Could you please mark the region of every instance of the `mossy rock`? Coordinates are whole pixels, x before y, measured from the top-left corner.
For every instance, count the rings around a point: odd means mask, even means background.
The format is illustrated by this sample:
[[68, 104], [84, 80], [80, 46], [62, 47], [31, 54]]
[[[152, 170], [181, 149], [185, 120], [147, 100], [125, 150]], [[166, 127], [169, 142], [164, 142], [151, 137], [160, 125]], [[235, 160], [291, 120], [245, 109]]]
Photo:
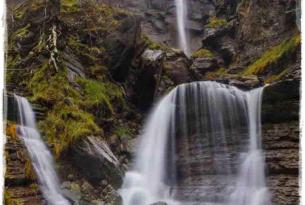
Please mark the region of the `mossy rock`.
[[260, 75], [266, 72], [267, 72], [268, 68], [278, 63], [284, 58], [294, 52], [296, 48], [300, 45], [301, 41], [301, 37], [300, 34], [297, 34], [291, 38], [285, 40], [278, 45], [273, 47], [269, 49], [258, 59], [249, 66], [242, 74], [245, 75], [252, 75], [250, 74]]
[[193, 53], [192, 56], [194, 58], [201, 58], [208, 57], [212, 57], [214, 56], [212, 52], [210, 50], [202, 48], [203, 49], [200, 49]]
[[225, 26], [227, 23], [226, 19], [222, 18], [219, 18], [215, 16], [211, 17], [210, 17], [207, 25], [205, 26], [208, 28], [217, 28], [223, 26]]

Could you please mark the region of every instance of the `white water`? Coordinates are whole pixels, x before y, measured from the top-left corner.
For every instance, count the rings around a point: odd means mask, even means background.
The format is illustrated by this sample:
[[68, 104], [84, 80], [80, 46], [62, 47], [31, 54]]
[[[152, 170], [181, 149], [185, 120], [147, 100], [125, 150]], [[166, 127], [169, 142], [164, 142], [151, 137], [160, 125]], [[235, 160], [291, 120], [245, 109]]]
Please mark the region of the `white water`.
[[165, 160], [167, 143], [169, 134], [173, 128], [170, 124], [174, 116], [175, 104], [175, 93], [173, 90], [171, 93], [164, 97], [154, 109], [145, 126], [143, 134], [140, 138], [139, 146], [137, 151], [135, 163], [133, 171], [127, 172], [124, 181], [124, 183], [120, 192], [123, 198], [123, 205], [145, 205], [160, 201], [166, 201], [170, 203], [170, 191], [168, 186], [164, 183], [165, 171]]
[[186, 29], [187, 13], [187, 5], [186, 1], [188, 0], [175, 0], [176, 8], [177, 22], [179, 42], [179, 47], [188, 57], [190, 54], [189, 41]]
[[261, 104], [262, 100], [263, 88], [259, 88], [246, 93], [248, 112], [249, 126], [249, 135], [250, 141], [249, 145], [248, 152], [242, 164], [240, 169], [240, 173], [238, 178], [236, 187], [234, 191], [231, 195], [230, 201], [230, 205], [270, 205], [271, 203], [270, 194], [266, 185], [265, 172], [265, 160], [263, 152], [261, 148]]
[[15, 95], [15, 99], [18, 105], [20, 125], [18, 127], [18, 134], [23, 140], [28, 152], [32, 162], [32, 164], [38, 177], [40, 184], [40, 188], [46, 200], [48, 205], [71, 205], [63, 196], [60, 189], [59, 182], [56, 172], [55, 173], [53, 158], [50, 152], [42, 140], [40, 134], [37, 129], [36, 126], [35, 116], [30, 104], [25, 98]]
[[[141, 136], [132, 170], [126, 173], [120, 193], [123, 199], [123, 205], [148, 205], [164, 200], [168, 205], [183, 204], [211, 204], [234, 205], [270, 205], [270, 196], [266, 186], [264, 168], [264, 155], [261, 149], [261, 128], [260, 119], [261, 101], [263, 89], [259, 88], [249, 92], [244, 92], [234, 87], [224, 85], [214, 82], [197, 82], [181, 85], [174, 89], [159, 102], [152, 111], [147, 121]], [[213, 159], [213, 163], [209, 165], [213, 168], [215, 176], [225, 176], [229, 179], [233, 176], [232, 153], [229, 149], [228, 140], [233, 144], [246, 139], [249, 145], [240, 151], [236, 151], [236, 155], [244, 156], [241, 162], [235, 159], [235, 163], [240, 164], [239, 173], [233, 182], [226, 184], [227, 188], [220, 190], [228, 190], [233, 186], [231, 190], [227, 197], [223, 197], [221, 202], [213, 197], [204, 201], [205, 199], [194, 201], [188, 198], [179, 202], [175, 198], [181, 198], [181, 193], [175, 193], [176, 179], [176, 164], [179, 153], [176, 153], [176, 139], [185, 139], [189, 143], [184, 145], [183, 155], [195, 160], [190, 146], [195, 143], [193, 138], [197, 134], [204, 141], [203, 145], [196, 141], [196, 145], [201, 153], [209, 154]], [[211, 193], [205, 193], [208, 197], [221, 191], [214, 189]], [[236, 130], [241, 135], [236, 137]], [[208, 191], [203, 188], [202, 192]], [[244, 134], [241, 130], [246, 130]]]

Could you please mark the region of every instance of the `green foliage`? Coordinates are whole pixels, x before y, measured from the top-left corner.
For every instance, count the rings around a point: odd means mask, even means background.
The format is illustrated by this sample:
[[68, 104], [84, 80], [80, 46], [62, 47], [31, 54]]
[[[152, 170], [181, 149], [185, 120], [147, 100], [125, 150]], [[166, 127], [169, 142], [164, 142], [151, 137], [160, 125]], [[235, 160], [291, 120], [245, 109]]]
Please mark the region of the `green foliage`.
[[283, 42], [276, 46], [269, 49], [258, 59], [245, 70], [243, 74], [246, 75], [257, 74], [261, 74], [267, 70], [269, 66], [270, 66], [277, 63], [279, 61], [288, 55], [295, 51], [296, 47], [300, 45], [301, 39], [300, 34], [298, 34], [289, 39], [284, 40]]
[[213, 57], [213, 54], [210, 50], [206, 49], [202, 49], [204, 48], [200, 49], [193, 53], [192, 56], [194, 58], [198, 58], [209, 57]]
[[208, 28], [216, 28], [226, 25], [227, 23], [226, 19], [220, 18], [218, 18], [215, 16], [209, 18], [209, 23], [207, 25]]

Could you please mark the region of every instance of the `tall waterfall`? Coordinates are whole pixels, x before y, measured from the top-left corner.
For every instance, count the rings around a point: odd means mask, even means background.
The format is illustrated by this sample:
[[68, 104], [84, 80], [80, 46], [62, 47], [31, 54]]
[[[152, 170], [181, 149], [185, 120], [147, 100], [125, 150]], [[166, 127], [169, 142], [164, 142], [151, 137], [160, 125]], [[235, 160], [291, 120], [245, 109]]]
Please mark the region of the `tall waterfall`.
[[176, 7], [177, 25], [178, 29], [179, 45], [180, 49], [183, 50], [186, 55], [189, 56], [190, 54], [189, 42], [187, 33], [186, 29], [187, 11], [187, 5], [186, 1], [188, 0], [175, 0]]
[[42, 140], [40, 134], [37, 129], [36, 126], [35, 116], [30, 104], [27, 100], [28, 99], [15, 95], [15, 99], [17, 103], [19, 112], [19, 119], [18, 134], [23, 140], [32, 161], [32, 164], [38, 177], [40, 184], [40, 188], [46, 201], [48, 205], [68, 205], [70, 204], [63, 196], [60, 189], [59, 182], [56, 172], [54, 168], [54, 164], [52, 156], [50, 152]]
[[234, 87], [212, 82], [196, 82], [180, 85], [174, 89], [157, 104], [148, 118], [139, 142], [135, 160], [132, 169], [125, 176], [123, 185], [120, 191], [124, 205], [149, 205], [162, 200], [168, 204], [189, 204], [248, 205], [270, 205], [269, 196], [265, 181], [264, 164], [264, 156], [261, 146], [261, 130], [260, 117], [261, 101], [263, 89], [259, 88], [248, 92], [244, 92]]

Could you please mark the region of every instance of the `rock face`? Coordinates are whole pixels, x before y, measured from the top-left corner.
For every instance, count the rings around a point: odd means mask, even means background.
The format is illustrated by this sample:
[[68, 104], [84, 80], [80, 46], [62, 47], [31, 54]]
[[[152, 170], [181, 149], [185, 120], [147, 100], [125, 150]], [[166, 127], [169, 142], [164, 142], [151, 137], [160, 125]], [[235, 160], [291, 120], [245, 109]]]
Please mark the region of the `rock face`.
[[15, 125], [9, 124], [11, 125], [7, 125], [6, 131], [7, 135], [7, 142], [5, 146], [6, 167], [5, 180], [5, 192], [4, 194], [5, 204], [9, 204], [16, 205], [14, 204], [22, 205], [26, 205], [30, 204], [35, 205], [43, 205], [43, 200], [42, 195], [40, 192], [39, 187], [35, 173], [32, 167], [31, 162], [26, 149], [23, 144], [22, 140], [17, 137], [16, 134]]
[[299, 112], [299, 82], [295, 80], [296, 81], [285, 81], [277, 83], [266, 88], [263, 100], [263, 111], [262, 115], [263, 119], [263, 136], [262, 141], [266, 156], [266, 162], [267, 182], [272, 194], [272, 200], [274, 204], [281, 205], [294, 205], [299, 203], [299, 124], [298, 120]]
[[114, 155], [106, 143], [100, 139], [93, 137], [88, 137], [77, 144], [74, 145], [72, 153], [72, 157], [74, 161], [75, 166], [79, 168], [82, 173], [91, 183], [96, 184], [100, 183], [103, 180], [105, 180], [113, 186], [117, 188], [121, 185], [122, 181], [122, 177], [123, 173], [119, 166], [120, 166], [118, 159]]

